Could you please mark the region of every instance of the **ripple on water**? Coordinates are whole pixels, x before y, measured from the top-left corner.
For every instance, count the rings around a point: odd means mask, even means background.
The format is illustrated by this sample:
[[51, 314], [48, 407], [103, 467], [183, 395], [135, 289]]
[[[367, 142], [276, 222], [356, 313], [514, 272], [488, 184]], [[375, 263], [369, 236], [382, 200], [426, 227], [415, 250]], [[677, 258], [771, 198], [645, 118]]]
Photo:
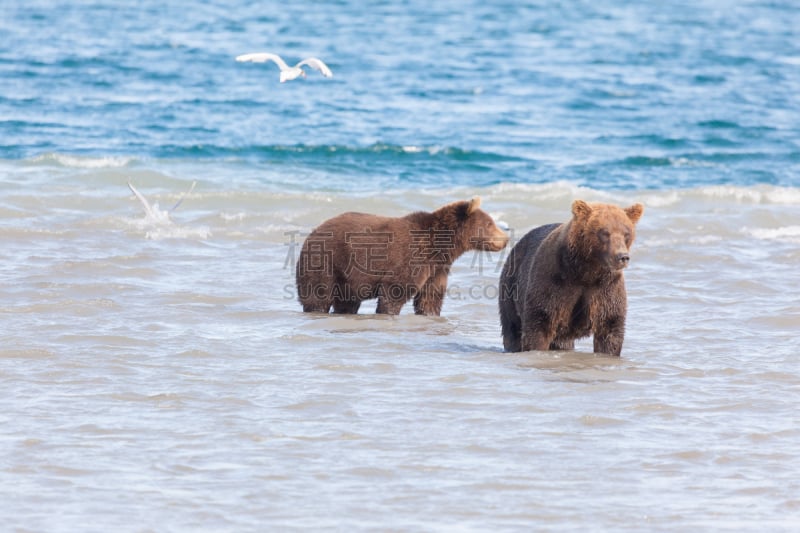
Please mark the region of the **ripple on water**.
[[[19, 531], [116, 530], [130, 516], [139, 530], [582, 530], [794, 530], [799, 512], [797, 266], [800, 262], [797, 108], [796, 4], [787, 0], [740, 2], [728, 10], [719, 2], [561, 2], [370, 2], [283, 2], [279, 13], [262, 16], [253, 2], [116, 2], [5, 2], [2, 30], [15, 49], [1, 52], [0, 115], [6, 135], [0, 151], [0, 377], [4, 453], [0, 510], [5, 529]], [[495, 286], [507, 253], [465, 255], [452, 266], [442, 318], [416, 317], [410, 304], [399, 317], [374, 316], [374, 300], [353, 317], [302, 314], [296, 298], [293, 270], [302, 238], [321, 221], [348, 210], [399, 216], [475, 195], [507, 224], [513, 240], [540, 224], [569, 220], [572, 200], [646, 204], [626, 278], [629, 308], [623, 358], [595, 356], [589, 339], [570, 352], [502, 353]], [[335, 77], [278, 84], [274, 73], [232, 61], [242, 43], [287, 38], [290, 20], [304, 35], [283, 45], [332, 57]], [[196, 179], [197, 187], [169, 217], [147, 217], [126, 185], [129, 179], [152, 201], [171, 207]]]

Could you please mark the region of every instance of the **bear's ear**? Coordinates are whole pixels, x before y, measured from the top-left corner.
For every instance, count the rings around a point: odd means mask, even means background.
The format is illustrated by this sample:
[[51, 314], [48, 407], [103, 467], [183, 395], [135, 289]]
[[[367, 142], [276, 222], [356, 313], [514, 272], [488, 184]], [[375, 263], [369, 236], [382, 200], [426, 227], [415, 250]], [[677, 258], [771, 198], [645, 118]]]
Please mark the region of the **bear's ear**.
[[474, 199], [472, 200], [461, 200], [452, 202], [441, 207], [434, 212], [437, 216], [446, 218], [454, 216], [456, 220], [462, 221], [467, 219], [472, 212]]
[[644, 209], [643, 204], [638, 203], [629, 207], [624, 210], [630, 220], [634, 224], [636, 224], [642, 216]]
[[591, 215], [592, 209], [590, 205], [586, 202], [582, 200], [575, 200], [572, 205], [572, 213], [575, 219], [586, 219]]
[[469, 200], [466, 213], [468, 216], [472, 214], [477, 210], [478, 210], [481, 204], [481, 198], [478, 196], [476, 196]]

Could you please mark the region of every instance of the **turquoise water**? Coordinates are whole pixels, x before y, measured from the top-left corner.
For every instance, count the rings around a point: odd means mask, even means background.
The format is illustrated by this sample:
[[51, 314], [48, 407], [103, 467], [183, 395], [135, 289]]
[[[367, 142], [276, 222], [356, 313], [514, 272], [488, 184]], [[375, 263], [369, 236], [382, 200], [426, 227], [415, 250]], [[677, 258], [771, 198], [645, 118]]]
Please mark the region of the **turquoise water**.
[[[21, 161], [46, 154], [115, 155], [147, 161], [195, 161], [285, 168], [301, 177], [293, 185], [318, 189], [375, 191], [387, 187], [445, 186], [566, 181], [601, 189], [659, 189], [717, 184], [798, 186], [800, 157], [796, 96], [800, 91], [800, 15], [792, 2], [664, 2], [653, 6], [611, 1], [527, 4], [499, 2], [335, 2], [278, 4], [162, 2], [95, 2], [6, 2], [0, 42], [0, 122], [3, 134], [0, 158]], [[275, 66], [235, 63], [234, 56], [248, 50], [280, 52], [289, 62], [314, 54], [329, 62], [335, 77], [328, 81], [314, 71], [307, 80], [280, 85]]]
[[[800, 371], [800, 168], [800, 9], [788, 1], [626, 3], [621, 1], [519, 2], [133, 2], [4, 1], [0, 16], [0, 472], [0, 516], [9, 531], [249, 531], [282, 530], [501, 531], [796, 531], [800, 526]], [[357, 317], [304, 315], [295, 297], [294, 268], [300, 240], [321, 221], [351, 209], [396, 216], [478, 195], [488, 213], [507, 224], [512, 241], [540, 224], [565, 221], [574, 199], [646, 206], [626, 276], [629, 312], [622, 358], [593, 355], [587, 338], [572, 352], [502, 353], [496, 283], [506, 253], [464, 255], [453, 267], [441, 317], [373, 316], [368, 302]], [[272, 51], [292, 62], [314, 54], [335, 73], [279, 84], [275, 65], [236, 63], [237, 54]], [[153, 206], [148, 214], [127, 186], [130, 181]]]

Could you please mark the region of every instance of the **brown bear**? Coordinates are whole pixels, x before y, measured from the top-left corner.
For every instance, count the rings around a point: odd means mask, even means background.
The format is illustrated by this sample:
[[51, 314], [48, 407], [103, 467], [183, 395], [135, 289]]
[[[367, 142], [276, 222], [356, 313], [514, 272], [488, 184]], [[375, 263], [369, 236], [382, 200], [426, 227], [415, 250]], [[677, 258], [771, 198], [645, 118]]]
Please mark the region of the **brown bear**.
[[324, 222], [312, 231], [303, 244], [296, 267], [296, 280], [299, 300], [305, 312], [328, 313], [332, 307], [334, 313], [357, 313], [362, 301], [377, 298], [377, 313], [397, 315], [408, 300], [413, 299], [415, 314], [439, 316], [447, 285], [447, 278], [454, 261], [467, 250], [499, 251], [507, 245], [508, 237], [494, 222], [490, 215], [480, 209], [480, 197], [451, 203], [431, 212], [417, 212], [398, 218], [351, 212], [339, 215]]
[[630, 259], [629, 252], [635, 237], [635, 226], [643, 213], [644, 207], [639, 203], [624, 209], [611, 205], [576, 200], [572, 205], [572, 219], [567, 223], [546, 225], [531, 230], [513, 247], [505, 263], [500, 277], [499, 306], [504, 348], [509, 352], [537, 350], [573, 350], [575, 339], [593, 335], [594, 352], [620, 356], [623, 343], [627, 308], [627, 300], [623, 272]]

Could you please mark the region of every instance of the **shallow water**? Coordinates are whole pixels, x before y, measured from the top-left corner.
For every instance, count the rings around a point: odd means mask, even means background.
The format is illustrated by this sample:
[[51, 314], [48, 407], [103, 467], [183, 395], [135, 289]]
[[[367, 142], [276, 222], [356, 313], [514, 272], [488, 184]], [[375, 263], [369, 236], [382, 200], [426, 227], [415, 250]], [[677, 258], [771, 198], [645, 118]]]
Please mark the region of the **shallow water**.
[[[789, 2], [671, 2], [640, 6], [611, 1], [519, 5], [505, 2], [293, 3], [281, 7], [230, 2], [87, 2], [10, 2], [0, 20], [0, 393], [3, 436], [0, 448], [0, 515], [10, 531], [515, 530], [681, 530], [790, 531], [800, 529], [800, 371], [800, 274], [800, 117], [797, 110], [800, 12]], [[350, 210], [399, 215], [480, 194], [483, 208], [508, 225], [512, 239], [541, 224], [566, 220], [573, 199], [646, 205], [626, 278], [630, 304], [622, 358], [595, 355], [587, 338], [572, 352], [503, 354], [495, 288], [505, 253], [464, 255], [454, 267], [441, 317], [375, 316], [370, 301], [353, 317], [304, 315], [295, 299], [293, 268], [303, 236], [328, 217]], [[281, 85], [274, 67], [236, 64], [235, 54], [264, 49], [295, 58], [318, 54], [331, 65], [333, 80], [316, 75]], [[126, 184], [130, 181], [159, 211], [149, 218]]]
[[[43, 530], [128, 528], [138, 530], [305, 528], [476, 529], [793, 529], [799, 512], [797, 327], [800, 311], [795, 292], [800, 244], [796, 227], [785, 222], [800, 206], [796, 191], [762, 187], [623, 193], [594, 191], [565, 184], [496, 186], [477, 190], [486, 209], [516, 230], [563, 219], [572, 198], [648, 205], [628, 272], [629, 324], [622, 359], [593, 355], [588, 339], [573, 353], [502, 354], [496, 306], [496, 283], [503, 254], [467, 254], [456, 263], [441, 318], [370, 315], [371, 302], [355, 317], [304, 315], [294, 297], [292, 240], [332, 214], [354, 208], [389, 214], [437, 207], [443, 198], [466, 198], [466, 190], [395, 191], [373, 199], [342, 193], [313, 195], [259, 191], [232, 192], [202, 180], [166, 223], [149, 220], [114, 169], [82, 169], [60, 179], [58, 189], [32, 196], [22, 185], [6, 190], [0, 243], [10, 258], [3, 265], [0, 310], [5, 331], [0, 354], [4, 395], [4, 512], [9, 528]], [[190, 183], [162, 193], [139, 187], [151, 201], [171, 206]], [[120, 517], [137, 516], [135, 526]]]

